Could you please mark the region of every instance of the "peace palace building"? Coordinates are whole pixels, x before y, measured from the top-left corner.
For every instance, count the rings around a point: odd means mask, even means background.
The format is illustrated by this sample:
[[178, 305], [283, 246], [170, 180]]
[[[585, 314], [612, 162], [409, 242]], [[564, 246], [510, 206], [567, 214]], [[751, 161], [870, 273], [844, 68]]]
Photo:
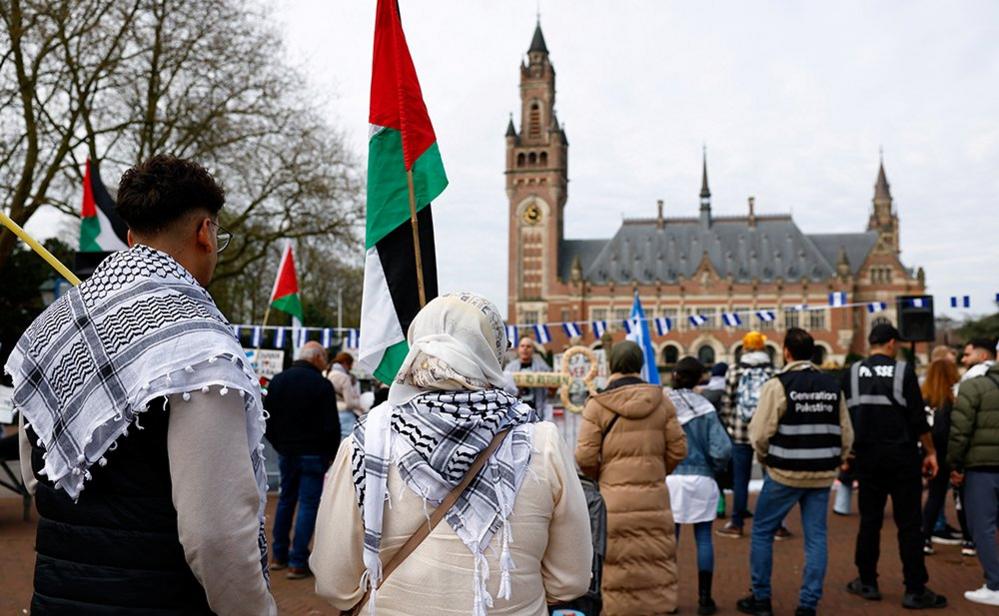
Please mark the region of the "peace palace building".
[[[855, 233], [803, 233], [789, 214], [756, 214], [751, 196], [744, 216], [714, 216], [705, 160], [697, 217], [666, 217], [661, 200], [655, 218], [625, 219], [611, 239], [569, 239], [563, 234], [568, 182], [568, 139], [555, 114], [555, 74], [539, 24], [521, 68], [520, 88], [522, 103], [519, 131], [511, 118], [506, 133], [506, 190], [509, 202], [508, 320], [518, 324], [607, 321], [616, 340], [624, 337], [621, 322], [629, 317], [635, 289], [639, 292], [647, 317], [669, 317], [675, 330], [661, 337], [649, 323], [660, 364], [669, 364], [690, 353], [706, 363], [735, 360], [741, 352], [741, 338], [751, 327], [765, 331], [771, 350], [779, 355], [783, 331], [795, 325], [810, 330], [821, 348], [819, 362], [841, 363], [848, 353], [864, 353], [869, 322], [877, 317], [895, 321], [894, 296], [924, 292], [924, 272], [910, 270], [900, 261], [899, 226], [883, 165], [879, 168], [867, 230]], [[846, 291], [848, 303], [887, 302], [887, 312], [870, 315], [866, 307], [829, 309], [829, 293]], [[736, 328], [722, 324], [722, 312], [739, 312], [743, 324]], [[551, 326], [554, 350], [569, 344], [561, 327]], [[759, 310], [773, 311], [777, 321], [764, 323], [754, 315]], [[598, 346], [588, 324], [579, 343]], [[687, 317], [697, 314], [707, 318], [706, 324], [693, 328]], [[797, 307], [803, 304], [822, 309], [801, 311]]]

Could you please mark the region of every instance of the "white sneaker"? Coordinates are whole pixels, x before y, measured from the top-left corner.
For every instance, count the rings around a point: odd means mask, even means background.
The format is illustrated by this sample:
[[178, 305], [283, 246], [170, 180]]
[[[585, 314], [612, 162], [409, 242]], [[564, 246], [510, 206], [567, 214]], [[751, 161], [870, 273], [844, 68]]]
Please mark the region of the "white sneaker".
[[985, 584], [981, 588], [971, 591], [967, 591], [964, 593], [964, 597], [971, 602], [994, 606], [999, 606], [999, 590], [990, 590]]

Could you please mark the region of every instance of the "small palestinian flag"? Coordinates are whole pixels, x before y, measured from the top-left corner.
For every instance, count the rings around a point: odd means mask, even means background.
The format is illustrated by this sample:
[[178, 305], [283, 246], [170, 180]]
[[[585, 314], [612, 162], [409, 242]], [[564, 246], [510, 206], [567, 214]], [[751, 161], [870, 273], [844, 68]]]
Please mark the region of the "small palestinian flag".
[[377, 0], [369, 119], [370, 129], [367, 192], [364, 287], [362, 299], [359, 365], [370, 371], [382, 382], [391, 383], [408, 351], [405, 335], [412, 320], [420, 308], [412, 226], [410, 218], [409, 183], [411, 172], [417, 212], [425, 295], [427, 302], [437, 295], [436, 260], [430, 202], [445, 189], [447, 180], [433, 130], [402, 28], [397, 0]]
[[270, 301], [271, 307], [292, 315], [296, 326], [300, 326], [303, 319], [303, 311], [299, 291], [292, 247], [289, 240], [283, 251]]
[[127, 225], [115, 212], [115, 202], [101, 181], [97, 164], [88, 159], [85, 168], [82, 199], [79, 249], [75, 256], [74, 271], [80, 278], [88, 278], [98, 264], [113, 252], [127, 249]]

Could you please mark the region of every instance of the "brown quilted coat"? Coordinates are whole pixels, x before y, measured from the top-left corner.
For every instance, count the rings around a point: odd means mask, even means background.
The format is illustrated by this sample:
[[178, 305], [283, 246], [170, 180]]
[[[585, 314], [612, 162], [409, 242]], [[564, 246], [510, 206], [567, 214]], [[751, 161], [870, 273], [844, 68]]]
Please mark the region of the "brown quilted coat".
[[[676, 418], [676, 411], [659, 386], [640, 383], [614, 388], [615, 374], [609, 389], [590, 398], [583, 410], [575, 458], [585, 474], [599, 479], [600, 491], [606, 503], [608, 516], [608, 542], [602, 582], [603, 614], [607, 616], [626, 615], [657, 615], [670, 613], [677, 606], [677, 573], [674, 526], [665, 477], [686, 457], [686, 443], [683, 431]], [[614, 415], [621, 415], [609, 432], [605, 433]]]

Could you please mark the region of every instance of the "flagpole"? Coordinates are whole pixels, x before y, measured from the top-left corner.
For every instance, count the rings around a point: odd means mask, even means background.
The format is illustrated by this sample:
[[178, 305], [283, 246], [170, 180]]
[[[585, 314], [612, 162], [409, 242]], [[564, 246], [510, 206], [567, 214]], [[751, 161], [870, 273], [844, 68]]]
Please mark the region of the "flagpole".
[[[64, 278], [73, 285], [75, 286], [80, 284], [81, 280], [43, 246], [30, 236], [27, 232], [0, 210], [0, 222], [9, 230], [22, 240], [60, 274]], [[410, 181], [411, 191], [412, 191], [412, 181]], [[422, 296], [422, 281], [421, 283], [421, 298]], [[412, 192], [411, 193], [411, 204], [412, 202]]]
[[263, 333], [266, 329], [269, 316], [270, 309], [270, 305], [269, 303], [265, 310], [265, 314], [263, 320], [261, 328], [261, 334], [258, 338], [257, 344], [255, 350], [254, 357], [257, 363], [258, 371], [260, 364], [260, 350], [262, 345], [262, 341]]
[[415, 198], [415, 193], [413, 175], [412, 169], [408, 169], [407, 173], [408, 193], [411, 218], [411, 223], [414, 245], [414, 251], [416, 267], [419, 301], [421, 309], [426, 305], [426, 300], [423, 269], [417, 212]]

